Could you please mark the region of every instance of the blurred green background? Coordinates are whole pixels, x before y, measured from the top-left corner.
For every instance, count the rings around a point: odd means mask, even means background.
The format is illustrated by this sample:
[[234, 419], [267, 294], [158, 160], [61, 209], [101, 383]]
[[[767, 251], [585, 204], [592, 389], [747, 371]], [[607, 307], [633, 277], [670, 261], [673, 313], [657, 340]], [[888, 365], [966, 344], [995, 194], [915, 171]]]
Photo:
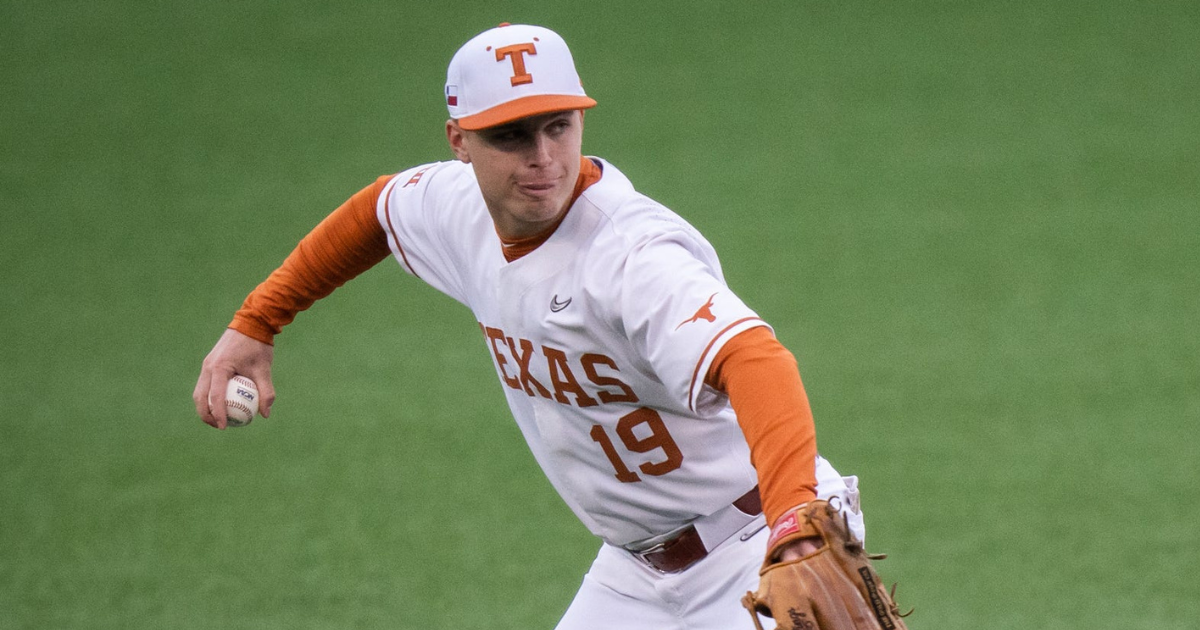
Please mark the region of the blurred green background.
[[721, 253], [729, 282], [798, 356], [814, 407], [822, 450], [842, 471], [862, 476], [872, 549], [893, 555], [879, 569], [916, 611], [911, 628], [1193, 629], [1199, 616], [1200, 420], [1200, 5], [1192, 0], [1153, 2], [603, 2], [22, 2], [0, 4], [0, 628], [553, 628], [598, 546], [543, 480], [508, 414], [488, 355], [468, 312], [385, 262], [302, 315], [277, 341], [275, 414], [240, 431], [214, 432], [196, 420], [190, 397], [200, 363], [243, 298], [325, 214], [377, 176], [448, 155], [442, 130], [444, 65], [463, 40], [501, 21], [544, 23], [567, 37], [597, 108], [588, 114], [584, 151], [611, 159], [647, 192], [697, 224]]

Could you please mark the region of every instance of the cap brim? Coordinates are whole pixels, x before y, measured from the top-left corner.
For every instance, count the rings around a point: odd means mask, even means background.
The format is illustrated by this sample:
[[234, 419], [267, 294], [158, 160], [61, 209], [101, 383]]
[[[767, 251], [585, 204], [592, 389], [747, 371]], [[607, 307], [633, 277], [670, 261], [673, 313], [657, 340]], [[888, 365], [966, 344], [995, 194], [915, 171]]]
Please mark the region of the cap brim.
[[477, 130], [504, 124], [527, 117], [560, 111], [590, 109], [596, 105], [596, 101], [587, 96], [567, 95], [533, 95], [507, 102], [479, 113], [457, 119], [459, 126], [466, 130]]

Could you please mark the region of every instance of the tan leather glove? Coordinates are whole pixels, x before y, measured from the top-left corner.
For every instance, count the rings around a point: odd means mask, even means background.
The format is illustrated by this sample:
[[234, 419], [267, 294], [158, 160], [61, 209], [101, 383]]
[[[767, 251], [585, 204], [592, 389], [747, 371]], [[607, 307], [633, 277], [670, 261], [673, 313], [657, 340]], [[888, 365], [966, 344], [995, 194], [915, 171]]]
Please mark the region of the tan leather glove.
[[[853, 537], [844, 516], [826, 501], [817, 500], [796, 508], [782, 516], [772, 530], [766, 561], [760, 571], [760, 585], [757, 593], [748, 592], [742, 601], [751, 614], [758, 629], [763, 630], [756, 612], [774, 618], [780, 630], [908, 630], [895, 603], [883, 586], [869, 560], [882, 556], [868, 556], [860, 542]], [[818, 536], [824, 544], [817, 550], [797, 560], [779, 561], [783, 547], [796, 540]]]

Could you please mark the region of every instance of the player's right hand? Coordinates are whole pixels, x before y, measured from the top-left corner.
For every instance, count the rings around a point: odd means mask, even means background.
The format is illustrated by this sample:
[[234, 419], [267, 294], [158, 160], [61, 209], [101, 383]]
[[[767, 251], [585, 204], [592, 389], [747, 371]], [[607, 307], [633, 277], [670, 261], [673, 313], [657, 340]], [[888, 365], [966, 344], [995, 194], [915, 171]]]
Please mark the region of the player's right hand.
[[274, 349], [272, 345], [261, 342], [232, 329], [227, 329], [203, 361], [202, 369], [193, 394], [193, 399], [198, 415], [207, 424], [221, 430], [227, 428], [227, 419], [224, 401], [228, 381], [235, 375], [239, 374], [248, 377], [255, 382], [260, 392], [259, 413], [263, 418], [269, 417], [271, 406], [276, 396], [271, 376]]

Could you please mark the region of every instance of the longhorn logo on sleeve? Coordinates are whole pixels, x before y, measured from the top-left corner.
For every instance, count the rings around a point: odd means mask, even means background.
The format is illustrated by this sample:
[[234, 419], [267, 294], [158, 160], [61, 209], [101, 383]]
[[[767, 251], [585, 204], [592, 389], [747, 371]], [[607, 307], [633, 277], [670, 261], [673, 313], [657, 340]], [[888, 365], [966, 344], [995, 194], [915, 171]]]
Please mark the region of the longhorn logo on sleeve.
[[713, 300], [716, 294], [715, 292], [708, 300], [707, 303], [700, 307], [692, 317], [680, 323], [675, 330], [677, 330], [687, 324], [698, 321], [702, 319], [710, 322], [715, 322], [716, 318], [711, 309], [713, 305]]

